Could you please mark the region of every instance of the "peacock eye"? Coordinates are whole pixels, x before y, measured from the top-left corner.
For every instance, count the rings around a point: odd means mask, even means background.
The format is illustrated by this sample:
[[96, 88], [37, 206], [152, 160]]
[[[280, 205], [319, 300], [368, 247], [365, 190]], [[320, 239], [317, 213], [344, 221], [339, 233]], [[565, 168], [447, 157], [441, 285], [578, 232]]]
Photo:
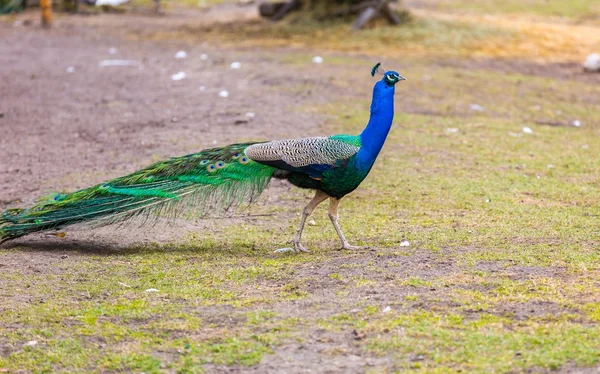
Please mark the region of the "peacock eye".
[[208, 166], [207, 169], [208, 172], [214, 172], [216, 169], [215, 165], [212, 165], [212, 164]]
[[244, 156], [245, 157], [241, 157], [239, 160], [240, 163], [243, 164], [247, 164], [249, 161], [248, 157]]

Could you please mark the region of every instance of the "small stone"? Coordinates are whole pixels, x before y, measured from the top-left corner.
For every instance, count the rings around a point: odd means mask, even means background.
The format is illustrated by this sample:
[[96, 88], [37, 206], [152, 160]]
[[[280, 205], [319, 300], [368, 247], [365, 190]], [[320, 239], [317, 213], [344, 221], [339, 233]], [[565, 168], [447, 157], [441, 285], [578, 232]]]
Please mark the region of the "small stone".
[[177, 59], [184, 59], [188, 56], [187, 52], [181, 50], [177, 52], [174, 57]]
[[67, 255], [61, 255], [60, 258], [62, 259], [66, 259], [70, 257]]
[[32, 347], [38, 344], [38, 341], [37, 340], [33, 340], [28, 342], [23, 345], [25, 347]]
[[201, 54], [200, 57], [201, 60], [206, 61], [208, 59], [208, 55], [206, 54]]
[[186, 73], [181, 71], [177, 73], [172, 75], [171, 78], [174, 81], [178, 81], [184, 79], [186, 77]]
[[255, 117], [255, 113], [253, 112], [248, 112], [244, 115], [247, 115], [245, 116], [249, 118], [253, 118]]
[[158, 289], [152, 288], [148, 288], [150, 289], [146, 289], [144, 292], [150, 293], [154, 293], [159, 291]]
[[75, 71], [75, 67], [73, 66], [69, 66], [68, 68], [67, 66], [66, 72], [69, 73], [73, 73]]
[[447, 128], [446, 131], [448, 133], [458, 133], [459, 131], [459, 129], [457, 128]]
[[229, 95], [228, 91], [224, 90], [223, 90], [219, 92], [219, 97], [226, 98], [229, 96]]
[[593, 54], [588, 55], [586, 59], [583, 64], [583, 67], [584, 71], [589, 72], [600, 72], [600, 54], [595, 53], [591, 53]]
[[533, 130], [531, 128], [527, 127], [523, 127], [523, 130], [522, 128], [523, 133], [529, 134], [533, 134]]
[[206, 86], [203, 86], [203, 85], [199, 87], [200, 92], [201, 91], [205, 91], [206, 90]]
[[322, 62], [324, 61], [323, 58], [321, 56], [315, 56], [312, 58], [312, 62], [318, 64], [324, 63]]
[[241, 67], [241, 63], [239, 62], [232, 62], [230, 66], [231, 69], [240, 69]]
[[390, 310], [392, 310], [390, 306], [386, 306], [382, 311], [384, 313], [388, 313], [392, 311]]
[[468, 107], [473, 111], [476, 111], [481, 112], [485, 111], [485, 109], [484, 107], [477, 104], [472, 104]]
[[108, 53], [112, 55], [118, 54], [116, 53], [118, 52], [116, 48], [112, 47], [110, 47]]
[[581, 126], [581, 122], [578, 120], [574, 120], [572, 123], [573, 126], [575, 127], [579, 127]]
[[402, 239], [400, 242], [400, 247], [408, 247], [410, 246], [410, 242], [406, 239]]
[[554, 165], [553, 164], [549, 164], [548, 163], [547, 168], [550, 169], [554, 168]]
[[284, 248], [280, 248], [274, 251], [274, 253], [287, 253], [294, 252], [296, 251], [292, 248], [290, 247], [286, 247]]
[[307, 224], [311, 226], [316, 226], [316, 223], [314, 219], [312, 219], [308, 221]]
[[99, 67], [120, 66], [124, 67], [128, 66], [133, 67], [137, 67], [135, 66], [141, 67], [141, 65], [139, 65], [138, 61], [134, 60], [127, 60], [112, 59], [108, 60], [103, 60], [99, 62]]

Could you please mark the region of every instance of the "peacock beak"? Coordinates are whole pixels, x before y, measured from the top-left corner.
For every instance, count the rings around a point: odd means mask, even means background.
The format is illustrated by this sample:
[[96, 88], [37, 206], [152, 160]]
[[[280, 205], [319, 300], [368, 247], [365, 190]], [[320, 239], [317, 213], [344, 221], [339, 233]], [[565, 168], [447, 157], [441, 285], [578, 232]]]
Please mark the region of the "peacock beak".
[[397, 76], [399, 81], [406, 80], [407, 80], [407, 78], [403, 76], [398, 74]]

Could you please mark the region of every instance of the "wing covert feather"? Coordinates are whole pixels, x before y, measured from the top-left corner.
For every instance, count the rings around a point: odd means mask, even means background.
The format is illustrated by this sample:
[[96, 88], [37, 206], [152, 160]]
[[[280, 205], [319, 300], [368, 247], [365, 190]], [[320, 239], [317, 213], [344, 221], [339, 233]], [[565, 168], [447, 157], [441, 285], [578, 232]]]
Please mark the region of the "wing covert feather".
[[328, 137], [313, 137], [307, 138], [281, 140], [255, 144], [248, 147], [245, 151], [246, 156], [255, 161], [260, 162], [267, 162], [271, 163], [281, 161], [295, 168], [300, 168], [311, 165], [334, 165], [341, 160], [347, 159], [354, 155], [359, 151], [360, 147], [350, 143]]

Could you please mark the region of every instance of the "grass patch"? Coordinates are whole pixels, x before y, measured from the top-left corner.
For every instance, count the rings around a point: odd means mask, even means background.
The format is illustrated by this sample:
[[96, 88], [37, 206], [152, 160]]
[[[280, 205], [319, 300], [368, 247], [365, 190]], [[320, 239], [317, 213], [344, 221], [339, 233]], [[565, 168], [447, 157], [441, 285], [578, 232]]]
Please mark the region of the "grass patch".
[[[398, 69], [410, 79], [397, 87], [395, 125], [375, 167], [360, 188], [342, 201], [339, 220], [349, 240], [374, 246], [374, 252], [335, 251], [339, 243], [322, 206], [314, 212], [317, 225], [307, 227], [302, 240], [314, 251], [307, 255], [279, 255], [272, 252], [294, 236], [301, 208], [311, 194], [293, 189], [276, 197], [296, 209], [257, 204], [251, 212], [272, 214], [246, 220], [222, 220], [207, 233], [192, 233], [180, 242], [144, 244], [116, 250], [71, 246], [66, 258], [39, 248], [20, 246], [0, 251], [0, 264], [20, 264], [0, 268], [0, 368], [10, 371], [75, 371], [200, 372], [204, 370], [238, 370], [285, 357], [315, 357], [311, 362], [347, 362], [349, 352], [375, 364], [376, 372], [410, 370], [432, 372], [500, 372], [597, 366], [599, 362], [600, 314], [600, 256], [597, 250], [600, 185], [600, 162], [594, 151], [600, 148], [600, 105], [595, 84], [553, 76], [494, 71], [478, 60], [465, 67], [452, 67], [413, 55], [402, 59]], [[491, 37], [512, 38], [514, 34], [485, 25], [477, 27], [437, 20], [417, 20], [406, 28], [367, 30], [359, 35], [347, 36], [345, 25], [335, 23], [319, 30], [318, 24], [292, 20], [266, 30], [264, 25], [246, 24], [239, 27], [248, 32], [248, 44], [269, 40], [275, 45], [306, 46], [311, 40], [346, 52], [369, 53], [399, 57], [406, 49], [433, 54], [464, 50]], [[372, 78], [354, 71], [361, 60], [334, 56], [322, 66], [333, 78], [328, 81], [327, 102], [307, 109], [327, 115], [324, 126], [331, 133], [359, 133], [366, 122]], [[312, 67], [305, 55], [278, 51], [274, 60], [306, 72]], [[226, 40], [235, 34], [221, 25], [214, 31]], [[304, 91], [313, 84], [309, 81], [284, 89]], [[401, 238], [409, 239], [411, 247], [399, 247]]]

